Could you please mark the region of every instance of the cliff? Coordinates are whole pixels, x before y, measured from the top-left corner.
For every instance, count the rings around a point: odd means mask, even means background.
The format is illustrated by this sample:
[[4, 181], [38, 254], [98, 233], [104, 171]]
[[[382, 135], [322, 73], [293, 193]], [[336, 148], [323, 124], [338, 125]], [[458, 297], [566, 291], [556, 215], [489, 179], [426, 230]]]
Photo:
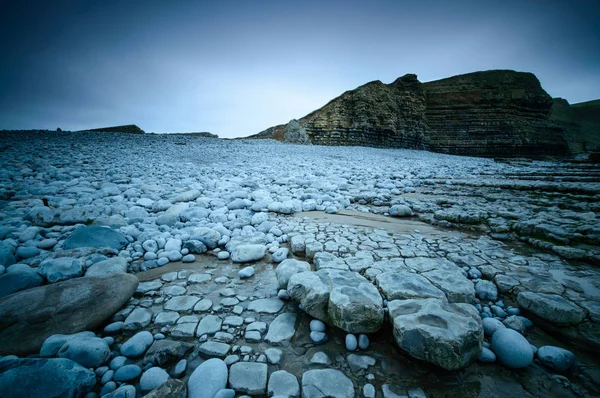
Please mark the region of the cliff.
[[561, 127], [563, 129], [565, 139], [569, 147], [570, 152], [574, 154], [588, 152], [600, 152], [600, 100], [586, 102], [570, 105], [565, 99], [559, 98], [554, 98], [550, 116], [550, 120]]
[[534, 74], [504, 70], [494, 70], [456, 76], [422, 84], [414, 74], [405, 75], [390, 84], [374, 81], [344, 93], [321, 108], [299, 119], [296, 124], [274, 126], [248, 138], [272, 138], [286, 142], [286, 136], [298, 137], [305, 133], [308, 143], [323, 145], [357, 145], [422, 149], [453, 154], [491, 157], [520, 156], [565, 155], [570, 152], [564, 133], [565, 126], [550, 117], [554, 101], [543, 89]]
[[568, 148], [560, 127], [553, 124], [548, 119], [552, 105], [552, 98], [543, 90], [539, 81], [533, 74], [503, 70], [494, 70], [456, 76], [424, 84], [427, 98], [426, 117], [432, 131], [430, 142], [430, 150], [437, 152], [488, 157], [499, 156], [563, 155], [568, 154]]

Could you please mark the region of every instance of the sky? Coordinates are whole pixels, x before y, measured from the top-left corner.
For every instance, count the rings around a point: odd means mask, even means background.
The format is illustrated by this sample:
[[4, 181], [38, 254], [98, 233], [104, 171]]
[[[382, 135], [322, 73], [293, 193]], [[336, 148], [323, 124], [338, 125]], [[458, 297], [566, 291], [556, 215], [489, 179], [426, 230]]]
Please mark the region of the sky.
[[223, 137], [247, 136], [303, 116], [344, 92], [374, 79], [388, 83], [407, 73], [416, 73], [421, 83], [479, 70], [510, 69], [535, 73], [548, 93], [575, 103], [600, 98], [600, 0], [362, 0], [271, 0], [171, 1], [1, 0], [0, 5], [0, 129], [52, 129], [75, 130], [135, 123], [147, 132], [188, 132], [207, 131]]

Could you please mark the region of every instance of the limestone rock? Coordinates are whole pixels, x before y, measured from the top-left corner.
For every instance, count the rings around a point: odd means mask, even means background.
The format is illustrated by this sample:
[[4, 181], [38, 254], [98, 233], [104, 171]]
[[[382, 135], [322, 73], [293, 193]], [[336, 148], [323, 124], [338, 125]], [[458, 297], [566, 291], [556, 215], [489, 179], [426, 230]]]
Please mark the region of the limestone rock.
[[333, 369], [324, 369], [320, 370], [309, 370], [302, 375], [302, 398], [354, 398], [354, 387], [352, 381], [340, 371]]
[[291, 120], [287, 125], [285, 131], [284, 138], [283, 136], [283, 141], [288, 143], [295, 144], [299, 144], [306, 145], [310, 144], [310, 143], [306, 129], [300, 125], [300, 123], [296, 120]]
[[520, 292], [517, 297], [517, 301], [522, 308], [551, 323], [564, 325], [581, 323], [585, 316], [584, 310], [561, 296], [555, 294], [551, 294], [527, 292]]
[[267, 373], [268, 367], [266, 363], [246, 362], [237, 362], [231, 366], [229, 374], [229, 383], [232, 389], [239, 393], [243, 393], [251, 395], [263, 395], [266, 393], [267, 383]]
[[288, 283], [290, 278], [293, 274], [306, 271], [310, 271], [310, 264], [307, 262], [294, 259], [287, 259], [280, 262], [275, 271], [279, 286], [280, 289], [287, 289]]
[[444, 293], [436, 287], [426, 278], [418, 274], [405, 272], [385, 272], [376, 276], [376, 281], [388, 301], [397, 300], [419, 298], [436, 298], [445, 299]]
[[340, 328], [350, 333], [370, 333], [379, 329], [383, 321], [383, 303], [380, 295], [376, 288], [366, 279], [357, 273], [330, 269], [322, 269], [316, 272], [303, 272], [292, 275], [288, 284], [288, 290], [292, 298], [301, 303], [305, 311], [310, 315], [325, 322]]
[[395, 300], [389, 303], [389, 311], [393, 326], [394, 339], [400, 348], [415, 358], [429, 362], [448, 370], [453, 370], [461, 368], [467, 365], [478, 356], [481, 351], [483, 332], [481, 320], [477, 311], [470, 304], [449, 304], [445, 300], [433, 299], [414, 299], [410, 300]]
[[494, 156], [563, 155], [567, 153], [567, 146], [561, 130], [547, 120], [552, 106], [552, 99], [542, 88], [539, 81], [533, 74], [506, 70], [493, 70], [460, 75], [423, 84], [426, 94], [426, 120], [431, 129], [430, 149], [436, 152], [448, 153], [461, 155]]

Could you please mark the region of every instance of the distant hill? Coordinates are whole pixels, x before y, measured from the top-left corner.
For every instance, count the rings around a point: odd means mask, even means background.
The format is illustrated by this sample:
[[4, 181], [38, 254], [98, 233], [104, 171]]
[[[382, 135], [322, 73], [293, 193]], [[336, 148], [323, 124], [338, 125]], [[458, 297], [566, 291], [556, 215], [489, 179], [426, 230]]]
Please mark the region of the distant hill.
[[120, 126], [108, 127], [81, 130], [81, 131], [100, 132], [109, 132], [107, 133], [114, 132], [124, 133], [137, 134], [144, 134], [145, 132], [140, 128], [136, 125], [124, 125]]
[[186, 133], [169, 133], [169, 135], [179, 135], [192, 136], [210, 138], [218, 138], [220, 137], [216, 134], [214, 134], [207, 132], [188, 132]]

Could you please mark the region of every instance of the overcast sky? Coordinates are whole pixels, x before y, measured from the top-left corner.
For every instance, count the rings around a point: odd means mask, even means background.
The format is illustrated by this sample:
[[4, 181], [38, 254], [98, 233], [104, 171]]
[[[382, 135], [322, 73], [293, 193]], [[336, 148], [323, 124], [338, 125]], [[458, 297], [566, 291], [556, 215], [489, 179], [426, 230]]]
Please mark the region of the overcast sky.
[[37, 128], [72, 130], [135, 123], [147, 132], [178, 132], [209, 131], [223, 137], [246, 136], [302, 116], [318, 108], [343, 92], [375, 79], [389, 83], [405, 73], [414, 73], [424, 82], [478, 70], [505, 69], [534, 72], [550, 96], [565, 98], [572, 103], [600, 98], [600, 0], [474, 0], [470, 1], [346, 0], [209, 1], [45, 1], [13, 0], [0, 3], [0, 129]]

